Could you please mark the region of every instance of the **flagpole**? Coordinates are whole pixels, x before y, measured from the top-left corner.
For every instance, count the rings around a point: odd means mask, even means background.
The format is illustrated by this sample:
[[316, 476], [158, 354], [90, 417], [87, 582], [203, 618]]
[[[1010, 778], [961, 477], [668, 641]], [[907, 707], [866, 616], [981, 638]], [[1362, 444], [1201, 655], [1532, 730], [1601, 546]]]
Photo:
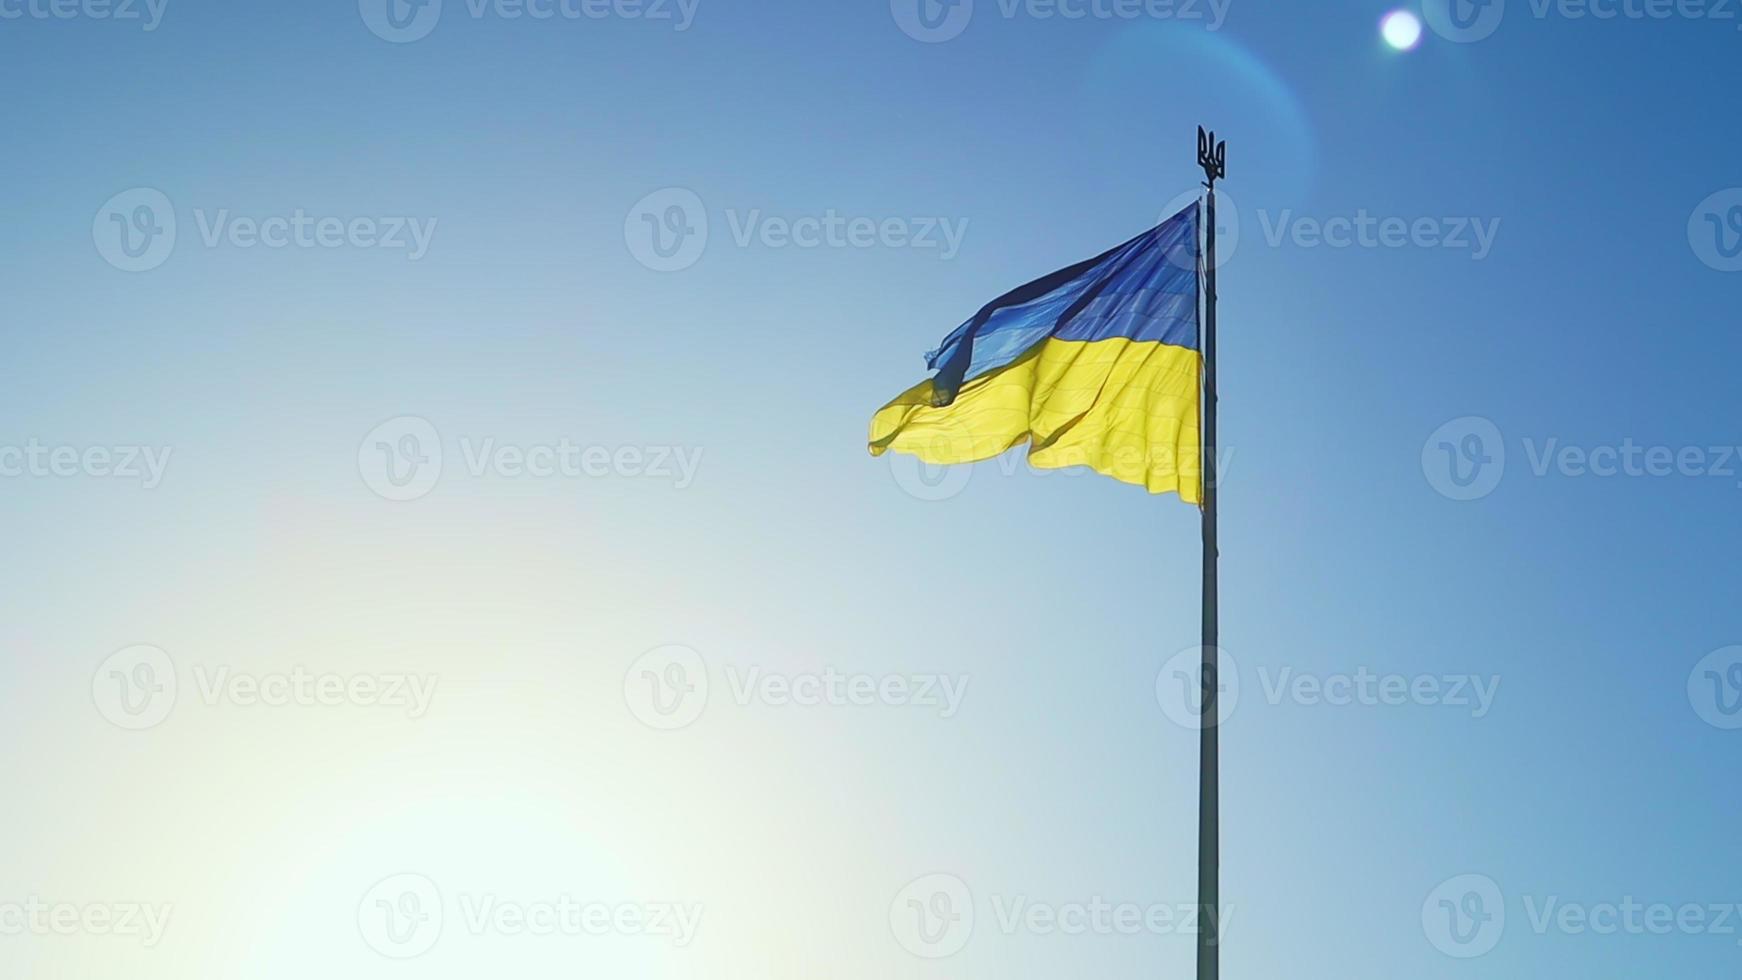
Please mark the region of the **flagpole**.
[[1205, 217], [1204, 308], [1202, 347], [1204, 362], [1203, 395], [1203, 460], [1202, 543], [1203, 547], [1200, 748], [1199, 865], [1198, 897], [1199, 919], [1197, 962], [1197, 980], [1219, 980], [1219, 817], [1218, 644], [1219, 640], [1216, 447], [1217, 443], [1217, 384], [1216, 361], [1217, 331], [1216, 209], [1215, 182], [1225, 176], [1226, 145], [1200, 126], [1198, 159], [1206, 175]]

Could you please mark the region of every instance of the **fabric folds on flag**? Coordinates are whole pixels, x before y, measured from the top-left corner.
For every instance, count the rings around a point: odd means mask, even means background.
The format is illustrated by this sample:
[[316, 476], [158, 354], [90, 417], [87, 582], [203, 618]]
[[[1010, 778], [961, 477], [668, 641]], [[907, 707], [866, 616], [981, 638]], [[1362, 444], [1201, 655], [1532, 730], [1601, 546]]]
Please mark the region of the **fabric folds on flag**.
[[1027, 441], [1029, 464], [1042, 469], [1085, 467], [1157, 494], [1175, 492], [1188, 503], [1202, 502], [1199, 414], [1202, 360], [1199, 346], [1198, 205], [1194, 203], [1162, 224], [1101, 255], [1022, 286], [988, 304], [926, 356], [935, 376], [909, 389], [876, 413], [871, 422], [869, 449], [874, 456], [892, 449], [940, 466], [989, 459]]

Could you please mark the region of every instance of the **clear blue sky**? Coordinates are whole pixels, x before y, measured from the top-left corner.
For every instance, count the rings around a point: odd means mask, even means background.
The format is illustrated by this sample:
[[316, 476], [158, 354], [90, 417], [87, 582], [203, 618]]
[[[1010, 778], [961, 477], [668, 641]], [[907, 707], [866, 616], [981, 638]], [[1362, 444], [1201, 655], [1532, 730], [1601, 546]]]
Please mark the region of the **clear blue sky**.
[[[1385, 47], [1382, 3], [1233, 0], [1212, 30], [1208, 1], [1065, 20], [1040, 3], [980, 0], [958, 35], [920, 41], [907, 0], [744, 0], [539, 20], [456, 0], [398, 36], [372, 5], [173, 0], [131, 22], [41, 0], [0, 0], [0, 296], [0, 779], [9, 787], [0, 902], [160, 900], [177, 909], [163, 942], [142, 953], [113, 937], [0, 936], [0, 973], [129, 971], [143, 977], [362, 975], [393, 967], [358, 937], [357, 902], [378, 879], [413, 871], [458, 892], [699, 901], [708, 911], [695, 941], [677, 951], [642, 937], [520, 939], [465, 934], [457, 906], [421, 976], [565, 970], [642, 977], [1186, 977], [1189, 936], [1046, 935], [999, 922], [1013, 900], [1181, 905], [1192, 901], [1196, 741], [1159, 704], [1156, 675], [1198, 634], [1196, 511], [1098, 477], [1030, 473], [1009, 459], [946, 478], [865, 454], [869, 413], [923, 376], [921, 355], [986, 299], [1135, 235], [1196, 186], [1194, 126], [1212, 124], [1229, 142], [1230, 252], [1222, 272], [1223, 640], [1243, 686], [1224, 738], [1225, 977], [1734, 977], [1742, 928], [1606, 935], [1533, 919], [1547, 905], [1742, 903], [1735, 659], [1742, 626], [1736, 595], [1742, 475], [1738, 395], [1742, 137], [1734, 123], [1742, 18], [1595, 16], [1513, 0], [1488, 36]], [[294, 712], [202, 701], [196, 667], [270, 676], [300, 665], [321, 673], [439, 673], [440, 691], [415, 723], [353, 704]], [[752, 667], [789, 678], [823, 672], [971, 679], [953, 716], [910, 704], [796, 706], [734, 700], [733, 680]], [[127, 732], [91, 706], [109, 655], [134, 643], [166, 650], [181, 681], [167, 722]], [[977, 923], [961, 951], [934, 963], [906, 950], [889, 918], [911, 880], [950, 874], [972, 889]], [[669, 643], [696, 650], [711, 683], [705, 714], [681, 731], [652, 731], [632, 710], [637, 657]], [[1500, 679], [1491, 705], [1329, 703], [1276, 685], [1289, 678]], [[1426, 927], [1445, 881], [1485, 875], [1504, 896], [1505, 934], [1481, 960], [1446, 955]], [[370, 465], [422, 418], [443, 452], [440, 480], [406, 501]], [[618, 453], [603, 471], [528, 478], [500, 459], [474, 476], [471, 456], [564, 443]], [[168, 450], [160, 480], [51, 470], [54, 447]], [[1564, 448], [1673, 453], [1667, 474], [1595, 476]], [[1474, 500], [1439, 448], [1472, 434], [1505, 465]], [[176, 223], [173, 249], [130, 259], [116, 234], [139, 214], [136, 188], [157, 192], [145, 227]], [[666, 261], [647, 235], [701, 218], [706, 246]], [[284, 248], [253, 243], [255, 222], [290, 235]], [[662, 476], [654, 455], [689, 458], [694, 472]]]

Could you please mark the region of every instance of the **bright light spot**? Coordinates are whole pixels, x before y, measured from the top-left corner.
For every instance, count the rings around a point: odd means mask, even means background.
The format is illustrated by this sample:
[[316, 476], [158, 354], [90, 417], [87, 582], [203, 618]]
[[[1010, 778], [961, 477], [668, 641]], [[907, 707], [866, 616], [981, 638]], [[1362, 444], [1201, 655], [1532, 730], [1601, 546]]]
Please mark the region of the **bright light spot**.
[[1381, 32], [1386, 43], [1395, 50], [1404, 51], [1413, 50], [1420, 42], [1423, 30], [1422, 23], [1413, 12], [1399, 10], [1386, 15], [1381, 24]]

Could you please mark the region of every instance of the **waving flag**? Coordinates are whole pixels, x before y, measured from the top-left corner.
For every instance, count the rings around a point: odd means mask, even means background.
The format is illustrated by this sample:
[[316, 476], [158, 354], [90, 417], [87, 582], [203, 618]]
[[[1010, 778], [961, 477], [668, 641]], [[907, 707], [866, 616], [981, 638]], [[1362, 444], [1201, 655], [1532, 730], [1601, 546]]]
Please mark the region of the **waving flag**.
[[870, 427], [870, 453], [906, 452], [934, 465], [965, 463], [992, 458], [1026, 441], [1030, 465], [1045, 469], [1083, 466], [1157, 494], [1175, 492], [1190, 504], [1202, 502], [1199, 417], [1202, 364], [1199, 341], [1198, 203], [1194, 203], [1162, 224], [1101, 255], [1029, 283], [991, 302], [947, 337], [926, 359], [935, 376], [909, 389], [876, 413]]

